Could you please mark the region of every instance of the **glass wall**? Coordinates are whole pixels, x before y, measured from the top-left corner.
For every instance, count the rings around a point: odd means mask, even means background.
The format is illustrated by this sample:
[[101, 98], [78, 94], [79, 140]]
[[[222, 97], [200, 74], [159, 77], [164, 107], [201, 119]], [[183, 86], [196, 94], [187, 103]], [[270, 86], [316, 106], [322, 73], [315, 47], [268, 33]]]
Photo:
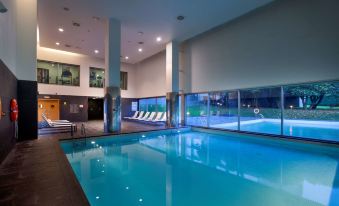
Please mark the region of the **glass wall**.
[[186, 125], [210, 127], [213, 128], [279, 135], [321, 140], [327, 140], [339, 142], [339, 81], [331, 81], [329, 82], [321, 82], [273, 87], [248, 89], [244, 90], [202, 93], [204, 94], [189, 94], [185, 95], [186, 101], [185, 100], [186, 112], [185, 117]]
[[289, 136], [294, 136], [312, 138], [331, 140], [338, 141], [339, 139], [339, 82], [319, 82], [321, 83], [304, 84], [298, 85], [284, 86], [284, 125], [283, 134]]
[[166, 98], [164, 97], [155, 97], [153, 98], [145, 98], [139, 99], [139, 111], [152, 112], [165, 112], [166, 110]]
[[240, 130], [243, 131], [256, 132], [260, 132], [265, 131], [265, 133], [281, 135], [281, 87], [275, 87], [273, 88], [254, 89], [244, 90], [240, 90], [240, 103], [241, 107], [240, 112]]
[[49, 84], [53, 84], [71, 86], [80, 86], [80, 67], [79, 65], [75, 65], [60, 63], [47, 61], [39, 60], [37, 62], [37, 79], [38, 83]]
[[239, 129], [238, 128], [238, 92], [236, 91], [233, 91], [229, 92], [216, 92], [210, 93], [210, 127], [217, 128], [235, 130]]
[[105, 73], [104, 69], [98, 68], [90, 67], [89, 82], [89, 86], [92, 87], [98, 88], [102, 88], [104, 87], [105, 79]]
[[208, 93], [204, 93], [200, 94], [190, 94], [186, 95], [186, 123], [187, 125], [198, 126], [204, 126], [204, 127], [208, 126], [208, 111], [209, 97]]

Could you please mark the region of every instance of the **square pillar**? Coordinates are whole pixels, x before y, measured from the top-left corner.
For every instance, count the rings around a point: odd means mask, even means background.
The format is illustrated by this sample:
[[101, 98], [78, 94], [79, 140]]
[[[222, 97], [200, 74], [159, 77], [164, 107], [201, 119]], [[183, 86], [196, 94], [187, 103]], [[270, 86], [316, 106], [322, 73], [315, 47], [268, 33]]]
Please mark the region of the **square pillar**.
[[105, 94], [104, 103], [104, 126], [105, 132], [110, 133], [120, 133], [121, 129], [121, 101], [120, 78], [120, 63], [121, 41], [121, 24], [119, 20], [113, 19], [108, 19], [106, 24], [105, 45], [105, 52], [106, 82]]
[[166, 112], [167, 118], [166, 125], [169, 127], [178, 127], [179, 125], [179, 47], [177, 42], [172, 41], [166, 45], [166, 93], [167, 91], [166, 98], [166, 108], [167, 106]]

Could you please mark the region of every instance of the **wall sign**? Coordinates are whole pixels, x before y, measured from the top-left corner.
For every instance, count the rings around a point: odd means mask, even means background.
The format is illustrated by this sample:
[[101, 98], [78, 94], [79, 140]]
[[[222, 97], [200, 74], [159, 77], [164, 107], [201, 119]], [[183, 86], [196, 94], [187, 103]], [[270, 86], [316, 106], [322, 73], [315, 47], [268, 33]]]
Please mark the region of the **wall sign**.
[[131, 105], [131, 111], [137, 111], [138, 109], [138, 102], [132, 102]]

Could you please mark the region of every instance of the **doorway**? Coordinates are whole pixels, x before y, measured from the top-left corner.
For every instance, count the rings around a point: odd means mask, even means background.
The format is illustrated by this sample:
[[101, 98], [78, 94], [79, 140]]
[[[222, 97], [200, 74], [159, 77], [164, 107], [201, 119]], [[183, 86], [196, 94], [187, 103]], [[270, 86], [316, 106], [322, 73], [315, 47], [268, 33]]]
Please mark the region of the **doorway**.
[[88, 101], [88, 120], [103, 120], [104, 116], [104, 109], [103, 111], [104, 104], [104, 100], [101, 98], [89, 98]]
[[38, 99], [38, 122], [43, 121], [42, 114], [43, 112], [46, 116], [46, 117], [52, 120], [59, 120], [60, 118], [60, 100], [58, 99]]

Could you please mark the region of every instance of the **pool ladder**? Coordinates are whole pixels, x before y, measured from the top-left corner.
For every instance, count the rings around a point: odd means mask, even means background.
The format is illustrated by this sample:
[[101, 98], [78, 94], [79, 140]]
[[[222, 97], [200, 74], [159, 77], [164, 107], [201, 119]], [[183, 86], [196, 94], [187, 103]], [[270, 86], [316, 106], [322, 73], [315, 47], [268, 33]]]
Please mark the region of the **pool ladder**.
[[[84, 123], [82, 123], [81, 126], [81, 138], [79, 140], [73, 141], [75, 140], [74, 135], [73, 127], [72, 126], [71, 133], [73, 146], [74, 148], [86, 146], [87, 144], [87, 138], [86, 129]], [[81, 141], [82, 140], [84, 141]]]

